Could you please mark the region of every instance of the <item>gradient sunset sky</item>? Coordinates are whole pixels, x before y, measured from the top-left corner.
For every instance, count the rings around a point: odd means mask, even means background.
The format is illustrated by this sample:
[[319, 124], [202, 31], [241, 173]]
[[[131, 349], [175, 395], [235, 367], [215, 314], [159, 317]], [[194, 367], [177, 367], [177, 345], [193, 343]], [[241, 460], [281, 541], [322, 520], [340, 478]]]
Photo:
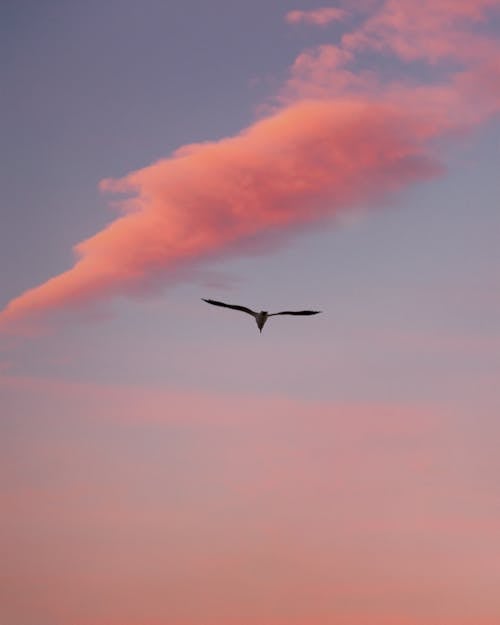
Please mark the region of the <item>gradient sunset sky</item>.
[[[500, 0], [347, 0], [332, 4], [278, 0], [4, 0], [0, 5], [2, 99], [0, 363], [0, 625], [500, 625], [500, 613]], [[211, 298], [271, 311], [312, 307], [324, 312], [311, 318], [273, 317], [261, 334], [247, 315], [208, 306], [199, 298]]]

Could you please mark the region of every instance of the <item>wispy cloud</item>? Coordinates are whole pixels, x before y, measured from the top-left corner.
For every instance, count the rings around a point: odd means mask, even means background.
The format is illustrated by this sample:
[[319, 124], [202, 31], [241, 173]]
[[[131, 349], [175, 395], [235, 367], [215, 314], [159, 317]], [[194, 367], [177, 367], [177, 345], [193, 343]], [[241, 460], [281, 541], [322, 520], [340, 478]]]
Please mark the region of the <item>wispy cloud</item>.
[[[327, 44], [304, 51], [297, 57], [266, 118], [258, 120], [237, 135], [219, 141], [184, 146], [170, 156], [116, 180], [103, 180], [101, 190], [125, 195], [122, 215], [95, 235], [75, 246], [76, 263], [72, 268], [13, 299], [0, 315], [1, 325], [45, 312], [78, 306], [122, 294], [133, 294], [157, 283], [164, 283], [181, 271], [221, 254], [233, 254], [248, 250], [248, 244], [283, 235], [351, 209], [376, 204], [391, 193], [442, 171], [433, 154], [432, 141], [439, 136], [481, 122], [500, 109], [500, 44], [476, 27], [487, 19], [488, 11], [500, 5], [500, 0], [422, 0], [388, 0], [367, 15], [358, 27], [344, 34], [340, 44]], [[400, 74], [391, 75], [384, 62], [378, 71], [361, 65], [366, 50], [383, 57], [390, 53], [400, 63], [422, 63], [436, 72], [433, 79], [401, 80]], [[338, 9], [320, 9], [303, 15], [338, 15]]]
[[285, 17], [286, 21], [291, 24], [305, 23], [320, 26], [324, 26], [334, 21], [341, 21], [346, 17], [347, 12], [341, 9], [333, 7], [324, 7], [313, 10], [293, 10], [287, 13]]
[[[5, 476], [5, 489], [0, 489], [5, 555], [9, 568], [2, 614], [13, 615], [7, 622], [37, 623], [42, 605], [46, 622], [78, 623], [82, 625], [157, 624], [298, 625], [312, 624], [387, 625], [485, 625], [487, 610], [498, 615], [496, 553], [490, 547], [497, 537], [496, 477], [498, 466], [493, 425], [490, 445], [472, 435], [477, 418], [464, 409], [445, 409], [442, 404], [374, 402], [344, 403], [298, 400], [276, 395], [198, 393], [119, 385], [68, 382], [58, 379], [0, 376], [3, 415], [14, 419], [0, 442], [0, 476]], [[104, 594], [107, 611], [87, 612], [86, 605], [99, 605]], [[15, 446], [8, 437], [19, 430]], [[44, 549], [29, 548], [42, 540]]]

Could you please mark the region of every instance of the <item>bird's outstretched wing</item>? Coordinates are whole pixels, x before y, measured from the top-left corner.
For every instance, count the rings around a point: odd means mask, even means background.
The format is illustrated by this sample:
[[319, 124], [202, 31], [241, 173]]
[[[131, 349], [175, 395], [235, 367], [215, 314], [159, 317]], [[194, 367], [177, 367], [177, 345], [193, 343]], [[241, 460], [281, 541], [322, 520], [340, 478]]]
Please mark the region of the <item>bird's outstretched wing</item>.
[[277, 313], [273, 313], [268, 316], [283, 315], [313, 315], [321, 313], [323, 311], [304, 310], [302, 311], [282, 311]]
[[236, 305], [227, 304], [222, 302], [210, 299], [208, 299], [200, 298], [204, 301], [210, 304], [237, 310], [248, 313], [249, 314], [255, 317], [256, 313], [247, 307]]

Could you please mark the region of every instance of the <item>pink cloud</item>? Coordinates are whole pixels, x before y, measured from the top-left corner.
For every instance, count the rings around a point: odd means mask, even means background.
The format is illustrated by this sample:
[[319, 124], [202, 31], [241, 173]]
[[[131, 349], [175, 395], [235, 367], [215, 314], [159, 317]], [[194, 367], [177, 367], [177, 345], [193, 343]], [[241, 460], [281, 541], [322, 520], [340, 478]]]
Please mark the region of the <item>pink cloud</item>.
[[300, 101], [258, 122], [237, 136], [217, 142], [185, 146], [173, 155], [117, 180], [104, 180], [101, 186], [106, 191], [133, 194], [133, 199], [125, 202], [123, 215], [101, 231], [75, 247], [77, 261], [73, 268], [26, 292], [9, 303], [0, 319], [5, 322], [32, 313], [76, 305], [107, 296], [130, 292], [149, 281], [191, 262], [200, 260], [242, 244], [251, 237], [283, 232], [377, 199], [412, 182], [434, 176], [439, 169], [424, 149], [428, 131], [419, 119], [395, 108], [346, 99], [330, 101]]
[[347, 14], [344, 10], [332, 7], [324, 7], [318, 9], [306, 11], [300, 10], [293, 10], [287, 13], [285, 17], [286, 21], [291, 24], [306, 23], [320, 26], [324, 26], [334, 21], [340, 21], [344, 19]]
[[[116, 180], [103, 180], [101, 190], [128, 196], [122, 203], [123, 214], [98, 233], [75, 246], [75, 266], [13, 299], [0, 314], [0, 327], [48, 311], [77, 307], [118, 295], [131, 295], [172, 279], [221, 254], [248, 253], [249, 246], [276, 240], [324, 219], [361, 206], [373, 206], [392, 193], [441, 171], [433, 158], [432, 139], [481, 122], [500, 109], [500, 44], [475, 27], [488, 18], [489, 11], [500, 6], [500, 0], [422, 0], [387, 0], [366, 15], [362, 24], [343, 36], [340, 45], [326, 44], [299, 53], [270, 113], [236, 135], [219, 141], [184, 146], [170, 156]], [[359, 52], [368, 49], [375, 55], [393, 54], [404, 62], [417, 60], [433, 66], [440, 65], [439, 79], [430, 83], [391, 78], [386, 72], [360, 67]], [[287, 21], [322, 20], [342, 14], [340, 8], [288, 13]]]
[[386, 0], [378, 11], [369, 16], [360, 28], [343, 36], [343, 45], [350, 50], [366, 48], [390, 51], [405, 60], [425, 59], [430, 62], [435, 63], [443, 59], [475, 61], [484, 61], [490, 58], [498, 57], [500, 47], [497, 40], [475, 30], [474, 26], [478, 23], [486, 21], [490, 11], [500, 6], [500, 0], [424, 0], [417, 2], [410, 0]]

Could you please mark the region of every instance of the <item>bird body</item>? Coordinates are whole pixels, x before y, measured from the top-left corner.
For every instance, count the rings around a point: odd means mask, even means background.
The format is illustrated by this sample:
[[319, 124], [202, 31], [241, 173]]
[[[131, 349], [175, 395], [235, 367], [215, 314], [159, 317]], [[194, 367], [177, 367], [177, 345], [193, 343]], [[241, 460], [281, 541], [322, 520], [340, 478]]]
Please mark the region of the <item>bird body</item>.
[[260, 332], [262, 332], [262, 329], [267, 320], [269, 315], [267, 311], [259, 311], [261, 312], [255, 314], [255, 316], [256, 322]]
[[270, 316], [285, 315], [301, 315], [306, 316], [318, 314], [322, 311], [309, 310], [295, 311], [283, 311], [275, 313], [269, 313], [266, 311], [262, 311], [256, 312], [246, 307], [242, 306], [229, 304], [210, 299], [202, 299], [206, 302], [213, 305], [238, 310], [244, 312], [253, 316], [256, 322], [260, 332], [261, 332], [267, 320]]

